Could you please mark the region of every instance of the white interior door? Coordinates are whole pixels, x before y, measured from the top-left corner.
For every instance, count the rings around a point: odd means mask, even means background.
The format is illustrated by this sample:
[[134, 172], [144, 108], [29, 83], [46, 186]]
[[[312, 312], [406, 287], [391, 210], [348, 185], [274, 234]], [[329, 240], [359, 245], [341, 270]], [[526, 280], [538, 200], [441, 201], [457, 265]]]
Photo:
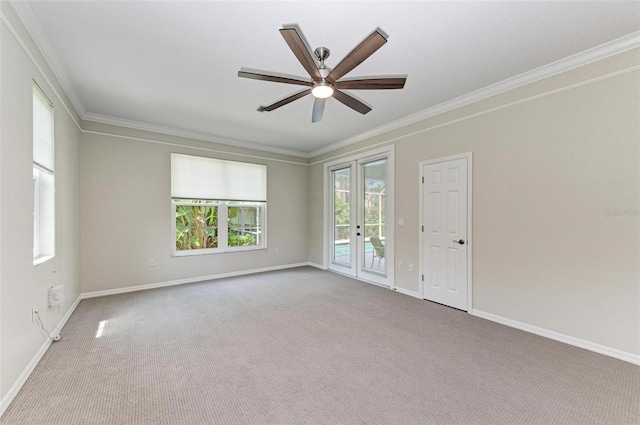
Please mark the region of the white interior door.
[[390, 183], [392, 168], [390, 155], [386, 153], [336, 164], [328, 168], [330, 233], [329, 238], [329, 269], [375, 283], [393, 287], [393, 196]]
[[469, 238], [470, 230], [469, 185], [470, 154], [459, 157], [444, 158], [440, 160], [421, 162], [422, 188], [422, 212], [421, 269], [423, 284], [423, 298], [463, 310], [467, 311], [470, 279], [469, 266], [470, 247]]

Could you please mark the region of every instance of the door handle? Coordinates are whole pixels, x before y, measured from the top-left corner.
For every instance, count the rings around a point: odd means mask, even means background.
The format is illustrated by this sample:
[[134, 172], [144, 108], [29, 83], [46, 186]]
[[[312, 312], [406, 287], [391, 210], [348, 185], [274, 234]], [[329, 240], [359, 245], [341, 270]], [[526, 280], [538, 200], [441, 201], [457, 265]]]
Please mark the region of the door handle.
[[457, 243], [461, 245], [464, 245], [465, 244], [465, 240], [463, 239], [459, 239], [461, 240], [454, 240], [453, 242]]
[[355, 235], [360, 236], [361, 234], [359, 232]]

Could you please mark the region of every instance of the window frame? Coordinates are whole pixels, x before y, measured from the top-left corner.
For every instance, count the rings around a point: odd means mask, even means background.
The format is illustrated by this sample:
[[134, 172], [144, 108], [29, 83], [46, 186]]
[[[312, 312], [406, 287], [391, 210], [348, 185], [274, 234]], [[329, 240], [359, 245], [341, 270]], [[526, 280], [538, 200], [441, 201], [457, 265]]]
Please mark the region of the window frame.
[[[33, 265], [37, 266], [55, 257], [56, 243], [55, 178], [55, 110], [54, 105], [37, 83], [33, 80], [32, 89], [32, 139], [33, 159], [32, 168], [33, 238]], [[36, 97], [49, 113], [50, 125], [48, 129], [49, 142], [46, 146], [50, 149], [50, 156], [41, 156], [36, 153], [36, 149], [41, 149], [43, 145], [37, 135], [41, 134], [36, 131], [37, 123], [36, 104]], [[45, 162], [39, 162], [42, 158]]]
[[[225, 224], [224, 228], [225, 236], [224, 240], [225, 242], [225, 252], [236, 252], [258, 250], [267, 248], [266, 239], [266, 223], [267, 203], [260, 201], [224, 201], [226, 206], [225, 217]], [[228, 207], [247, 208], [257, 208], [262, 212], [259, 214], [258, 227], [259, 225], [261, 235], [260, 240], [260, 244], [246, 246], [228, 246], [228, 234], [229, 230], [228, 213]], [[219, 224], [220, 222], [220, 214], [219, 216]]]
[[33, 169], [33, 192], [32, 196], [33, 208], [33, 256], [34, 261], [40, 257], [40, 215], [39, 211], [40, 203], [40, 180], [39, 176], [40, 170], [34, 164]]
[[[172, 257], [183, 257], [214, 254], [263, 250], [267, 250], [267, 231], [266, 227], [267, 219], [267, 202], [259, 201], [214, 200], [171, 198], [170, 202], [171, 208], [171, 225]], [[217, 218], [217, 227], [218, 247], [214, 248], [205, 248], [178, 250], [176, 244], [176, 207], [180, 205], [203, 205], [203, 203], [218, 207]], [[245, 246], [228, 246], [228, 232], [229, 228], [228, 217], [228, 207], [246, 207], [257, 208], [261, 211], [258, 224], [261, 230], [260, 244]]]

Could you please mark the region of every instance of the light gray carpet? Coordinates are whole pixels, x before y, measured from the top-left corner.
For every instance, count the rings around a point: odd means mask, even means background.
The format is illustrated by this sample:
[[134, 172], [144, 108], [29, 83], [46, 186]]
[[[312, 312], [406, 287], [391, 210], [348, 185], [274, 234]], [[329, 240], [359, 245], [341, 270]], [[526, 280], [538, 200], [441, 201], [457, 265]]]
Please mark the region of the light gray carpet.
[[[0, 425], [181, 424], [637, 424], [640, 416], [640, 367], [473, 317], [465, 313], [314, 268], [301, 268], [86, 300], [82, 301], [63, 330], [61, 342], [53, 344], [0, 421]], [[97, 328], [102, 320], [108, 320], [103, 336], [96, 339]]]

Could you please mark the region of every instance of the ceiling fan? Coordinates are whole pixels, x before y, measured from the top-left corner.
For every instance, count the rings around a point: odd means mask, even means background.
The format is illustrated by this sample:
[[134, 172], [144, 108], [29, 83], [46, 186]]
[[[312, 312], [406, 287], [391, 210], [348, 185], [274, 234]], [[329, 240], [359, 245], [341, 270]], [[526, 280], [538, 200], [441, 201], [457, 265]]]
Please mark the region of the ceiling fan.
[[310, 76], [312, 80], [285, 77], [263, 73], [243, 71], [238, 72], [239, 77], [304, 86], [308, 88], [279, 101], [267, 106], [260, 106], [257, 110], [261, 112], [272, 111], [291, 102], [310, 94], [315, 97], [312, 115], [312, 122], [319, 122], [322, 118], [326, 99], [332, 97], [354, 110], [363, 114], [372, 111], [370, 107], [341, 90], [358, 90], [403, 89], [407, 77], [362, 78], [347, 80], [339, 80], [360, 64], [387, 42], [386, 38], [380, 30], [376, 30], [346, 56], [334, 69], [326, 68], [324, 61], [329, 57], [330, 51], [324, 47], [315, 48], [313, 57], [296, 28], [283, 28], [279, 31], [294, 54]]

